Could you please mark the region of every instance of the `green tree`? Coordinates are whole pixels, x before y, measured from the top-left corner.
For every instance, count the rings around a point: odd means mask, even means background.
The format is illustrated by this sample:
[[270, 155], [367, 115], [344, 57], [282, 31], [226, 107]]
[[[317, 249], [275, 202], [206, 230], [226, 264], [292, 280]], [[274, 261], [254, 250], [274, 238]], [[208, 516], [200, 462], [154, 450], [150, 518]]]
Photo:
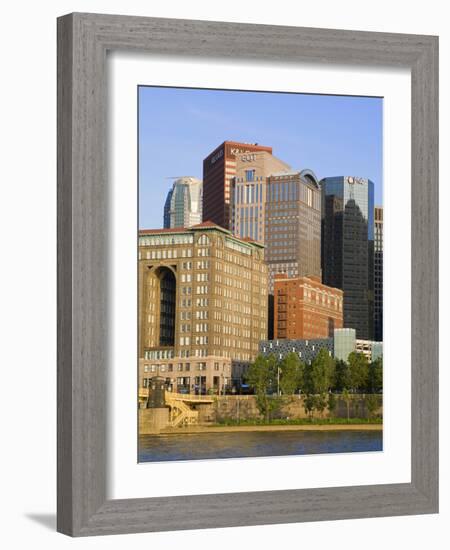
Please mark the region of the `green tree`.
[[334, 387], [335, 391], [342, 392], [346, 388], [350, 388], [350, 382], [351, 384], [350, 375], [350, 371], [348, 363], [342, 360], [336, 361]]
[[337, 401], [335, 396], [333, 393], [329, 393], [328, 396], [328, 409], [331, 417], [332, 416], [333, 416], [337, 406]]
[[367, 387], [369, 372], [368, 360], [364, 354], [356, 352], [350, 352], [348, 359], [350, 378], [350, 388], [354, 391], [363, 390]]
[[303, 382], [304, 365], [300, 360], [297, 354], [291, 352], [283, 359], [279, 365], [280, 371], [280, 390], [283, 395], [293, 395], [301, 386]]
[[304, 365], [303, 376], [303, 380], [301, 386], [302, 392], [305, 394], [310, 394], [314, 393], [314, 390], [312, 378], [312, 364], [308, 363]]
[[375, 394], [371, 394], [366, 396], [366, 406], [368, 413], [368, 417], [369, 419], [373, 418], [375, 412], [379, 407], [379, 401], [378, 396], [374, 395]]
[[311, 377], [311, 393], [320, 394], [327, 393], [331, 387], [333, 382], [335, 365], [334, 360], [326, 349], [321, 349], [312, 362], [310, 375]]
[[274, 387], [274, 379], [276, 379], [276, 364], [277, 362], [274, 354], [267, 356], [258, 355], [253, 363], [249, 367], [245, 376], [246, 382], [254, 389], [255, 393], [267, 393], [273, 391]]
[[256, 403], [259, 411], [266, 421], [270, 421], [272, 415], [275, 410], [281, 406], [280, 400], [276, 397], [272, 395], [276, 391], [277, 385], [277, 378], [278, 364], [274, 355], [265, 356], [259, 355], [250, 366], [246, 374], [246, 382], [254, 389], [256, 396]]
[[344, 400], [346, 404], [347, 416], [347, 420], [349, 420], [350, 416], [350, 408], [351, 396], [347, 388], [344, 388], [343, 392], [342, 393], [342, 397]]
[[323, 418], [323, 413], [327, 405], [327, 393], [323, 393], [316, 396], [315, 397], [315, 406], [317, 410]]
[[374, 361], [370, 364], [369, 368], [368, 383], [368, 391], [371, 393], [377, 393], [382, 392], [383, 386], [383, 361], [381, 356]]
[[283, 399], [275, 394], [270, 395], [264, 394], [256, 394], [256, 404], [260, 413], [263, 417], [265, 422], [270, 422], [278, 411], [279, 411], [283, 403]]
[[305, 395], [303, 404], [305, 412], [309, 417], [311, 420], [313, 417], [314, 411], [316, 404], [315, 396], [310, 394], [306, 395]]

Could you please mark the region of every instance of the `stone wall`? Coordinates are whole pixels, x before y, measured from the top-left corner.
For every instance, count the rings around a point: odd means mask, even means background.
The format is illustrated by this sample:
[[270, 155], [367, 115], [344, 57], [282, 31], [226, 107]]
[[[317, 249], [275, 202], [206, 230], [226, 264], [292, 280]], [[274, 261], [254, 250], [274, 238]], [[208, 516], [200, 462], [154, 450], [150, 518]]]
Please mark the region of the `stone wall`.
[[140, 408], [138, 412], [139, 414], [139, 434], [142, 435], [159, 433], [160, 430], [167, 428], [169, 421], [169, 410], [168, 406], [163, 408]]
[[[241, 420], [260, 419], [261, 417], [256, 404], [256, 397], [252, 395], [246, 395], [242, 396], [220, 396], [215, 398], [214, 402], [210, 405], [198, 405], [197, 409], [199, 412], [199, 424], [222, 422], [228, 420]], [[283, 404], [278, 413], [274, 414], [274, 418], [287, 419], [295, 419], [308, 418], [304, 408], [304, 396], [291, 396], [283, 398]], [[367, 396], [354, 394], [350, 396], [349, 409], [349, 418], [368, 418], [369, 414], [367, 409], [366, 400]], [[336, 409], [330, 414], [329, 410], [325, 409], [322, 414], [314, 411], [314, 418], [325, 417], [347, 418], [347, 404], [341, 395], [335, 395], [336, 399]], [[382, 395], [376, 395], [380, 403], [379, 408], [375, 411], [374, 416], [382, 417]]]
[[[230, 396], [216, 396], [211, 404], [196, 404], [193, 408], [198, 411], [198, 420], [200, 425], [234, 421], [257, 420], [261, 418], [256, 402], [256, 397], [252, 395]], [[139, 408], [139, 433], [143, 435], [148, 434], [155, 434], [168, 427], [169, 421], [169, 408]], [[288, 419], [292, 420], [306, 418], [308, 416], [304, 408], [304, 396], [290, 396], [282, 398], [282, 406], [272, 417], [278, 419]], [[361, 395], [352, 395], [349, 404], [349, 418], [368, 418], [366, 400], [367, 396]], [[347, 403], [340, 395], [336, 395], [336, 408], [331, 414], [327, 408], [321, 413], [314, 411], [314, 418], [325, 418], [330, 417], [347, 418]], [[374, 416], [382, 417], [382, 395], [377, 395], [380, 405]]]

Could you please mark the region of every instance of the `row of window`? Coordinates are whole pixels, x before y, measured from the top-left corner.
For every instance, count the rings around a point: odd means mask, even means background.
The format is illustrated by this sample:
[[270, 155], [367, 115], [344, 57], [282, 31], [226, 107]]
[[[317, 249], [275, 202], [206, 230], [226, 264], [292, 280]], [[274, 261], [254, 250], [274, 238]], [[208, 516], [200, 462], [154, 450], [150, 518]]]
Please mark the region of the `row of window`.
[[[159, 249], [157, 250], [151, 250], [145, 252], [145, 257], [147, 260], [154, 259], [175, 259], [179, 257], [184, 258], [188, 257], [192, 257], [193, 253], [192, 249]], [[140, 251], [139, 254], [139, 259], [142, 259], [144, 256], [144, 252]]]
[[[250, 330], [242, 327], [243, 326], [251, 327], [251, 319], [243, 319], [241, 323], [236, 325], [226, 324], [213, 324], [213, 332], [250, 338]], [[180, 333], [191, 333], [191, 326], [196, 333], [207, 332], [209, 331], [209, 323], [197, 323], [193, 325], [192, 324], [180, 324]], [[182, 336], [180, 339], [180, 345], [190, 345], [190, 339], [186, 336]], [[265, 328], [265, 322], [261, 322], [261, 328]], [[254, 321], [254, 328], [258, 326], [258, 322]], [[204, 345], [207, 341], [200, 342]], [[231, 317], [235, 320], [237, 317]]]
[[[214, 310], [214, 320], [237, 324], [245, 326], [250, 326], [251, 322], [251, 317], [242, 317], [238, 315], [229, 314], [224, 311], [218, 310]], [[256, 322], [257, 324], [257, 319]]]
[[[156, 236], [143, 236], [139, 238], [139, 246], [166, 246], [182, 244], [192, 244], [194, 241], [194, 235], [185, 234], [184, 235]], [[209, 245], [211, 241], [207, 235], [203, 234], [197, 239], [197, 244], [204, 245]]]
[[169, 245], [186, 244], [190, 244], [194, 242], [194, 238], [193, 235], [174, 235], [170, 236], [144, 236], [139, 238], [139, 246], [154, 246]]
[[169, 349], [165, 349], [161, 350], [146, 350], [144, 353], [144, 359], [150, 360], [153, 359], [170, 359], [174, 357], [174, 351]]
[[286, 223], [286, 222], [290, 223], [294, 223], [299, 219], [299, 215], [298, 214], [286, 215], [281, 215], [277, 214], [275, 218], [275, 216], [273, 216], [266, 218], [266, 225], [270, 225], [272, 229], [272, 231], [276, 231], [277, 230], [276, 225], [282, 225]]
[[[225, 245], [226, 247], [246, 255], [252, 255], [252, 248], [239, 243], [232, 239], [226, 238], [225, 241]], [[228, 255], [227, 260], [230, 261], [234, 261], [234, 263], [238, 263], [240, 266], [239, 262], [245, 259], [238, 257], [234, 255]], [[249, 262], [243, 262], [243, 265], [247, 264], [246, 267], [250, 267]]]
[[[209, 273], [197, 273], [195, 279], [198, 282], [205, 282], [209, 281]], [[192, 274], [188, 273], [182, 273], [180, 279], [182, 283], [188, 282], [192, 282], [193, 280]]]
[[[222, 277], [222, 275], [216, 272], [215, 278], [215, 282], [219, 284], [223, 284], [227, 286], [233, 287], [238, 289], [242, 289], [246, 291], [250, 291], [251, 286], [249, 282], [243, 281], [239, 278], [235, 279], [228, 277]], [[259, 277], [255, 275], [253, 278], [253, 282], [262, 284], [266, 282], [263, 278], [259, 279]]]
[[[172, 363], [166, 364], [148, 364], [144, 365], [144, 374], [149, 372], [153, 373], [168, 372], [174, 372], [175, 369], [178, 373], [184, 371], [189, 372], [191, 369], [191, 363], [179, 363], [175, 365]], [[192, 366], [197, 370], [206, 370], [206, 362], [198, 362]], [[214, 364], [218, 367], [214, 369], [219, 371], [219, 362]], [[225, 364], [224, 365], [224, 371], [225, 369]]]
[[[213, 302], [214, 307], [227, 310], [245, 314], [250, 316], [251, 312], [251, 307], [238, 301], [234, 302], [228, 302], [219, 298], [215, 298]], [[208, 298], [196, 298], [195, 303], [196, 307], [209, 307], [210, 302]], [[190, 308], [192, 305], [192, 298], [182, 298], [180, 301], [180, 307], [185, 308]], [[258, 302], [256, 298], [254, 298], [254, 305], [257, 305]], [[261, 294], [264, 298], [266, 296], [262, 289]], [[154, 304], [149, 304], [150, 310]]]
[[[174, 379], [167, 378], [166, 381], [171, 387], [176, 381], [176, 389], [190, 389], [194, 390], [200, 385], [204, 386], [206, 382], [206, 376], [197, 376], [193, 377], [194, 382], [191, 387], [191, 377], [187, 377], [177, 377], [176, 380]], [[228, 378], [226, 377], [213, 376], [213, 385], [216, 389], [220, 386], [220, 382], [222, 379], [222, 386], [228, 386]], [[152, 378], [143, 378], [142, 384], [144, 388], [150, 387], [151, 382]]]
[[[196, 336], [192, 338], [192, 340], [193, 344], [198, 345], [208, 345], [208, 336]], [[182, 346], [190, 346], [191, 344], [191, 337], [189, 336], [181, 336], [179, 340], [179, 345]]]
[[227, 264], [227, 263], [223, 265], [223, 272], [227, 274], [237, 276], [237, 277], [250, 279], [251, 273], [251, 271], [247, 269], [243, 269], [233, 264]]
[[[193, 257], [193, 249], [166, 249], [150, 250], [145, 252], [139, 251], [139, 259], [145, 258], [149, 260], [187, 258]], [[252, 255], [252, 248], [248, 247], [226, 238], [226, 246], [246, 255]], [[248, 260], [232, 254], [226, 254], [225, 257], [227, 261], [243, 266], [247, 268], [251, 268], [251, 264]], [[196, 256], [201, 257], [210, 257], [210, 248], [198, 248], [196, 251]], [[249, 236], [257, 240], [257, 235], [249, 235], [253, 230], [253, 224], [242, 236]], [[206, 260], [203, 264], [197, 263], [199, 269], [209, 269], [209, 264]], [[184, 262], [182, 265], [183, 269], [192, 269], [192, 262]], [[223, 254], [220, 250], [216, 250], [216, 256], [223, 259]], [[254, 221], [255, 228], [261, 227], [261, 223], [258, 224], [256, 220]]]
[[[242, 204], [262, 203], [263, 197], [262, 186], [261, 182], [257, 184], [249, 185], [235, 185], [234, 189], [234, 193], [233, 197], [235, 205]], [[253, 181], [252, 179], [247, 181]]]

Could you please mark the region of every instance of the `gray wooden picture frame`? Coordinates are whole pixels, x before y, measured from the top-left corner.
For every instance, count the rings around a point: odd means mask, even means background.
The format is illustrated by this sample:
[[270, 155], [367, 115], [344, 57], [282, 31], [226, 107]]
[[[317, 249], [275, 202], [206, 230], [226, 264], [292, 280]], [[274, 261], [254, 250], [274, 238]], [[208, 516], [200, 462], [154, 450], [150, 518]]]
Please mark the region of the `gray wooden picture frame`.
[[[381, 33], [75, 13], [58, 18], [58, 430], [57, 531], [76, 536], [252, 525], [430, 513], [438, 512], [438, 37]], [[412, 478], [410, 483], [118, 500], [107, 500], [106, 424], [108, 413], [105, 390], [108, 370], [108, 188], [106, 146], [106, 53], [111, 50], [133, 50], [140, 53], [241, 58], [260, 60], [403, 67], [410, 68], [412, 76], [412, 319], [412, 377], [411, 400], [412, 440]]]

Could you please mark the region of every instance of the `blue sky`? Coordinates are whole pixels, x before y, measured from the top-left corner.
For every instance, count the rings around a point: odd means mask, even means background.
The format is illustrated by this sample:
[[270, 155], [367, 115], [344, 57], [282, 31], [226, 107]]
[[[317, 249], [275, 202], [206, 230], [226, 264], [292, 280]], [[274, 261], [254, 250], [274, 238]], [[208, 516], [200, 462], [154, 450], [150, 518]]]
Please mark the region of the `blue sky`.
[[144, 228], [159, 228], [163, 226], [163, 204], [173, 180], [168, 178], [179, 176], [194, 176], [202, 179], [202, 160], [224, 140], [255, 142], [272, 147], [274, 155], [291, 165], [293, 169], [312, 169], [319, 178], [343, 175], [366, 177], [375, 182], [375, 204], [382, 205], [382, 99], [362, 97], [191, 89], [155, 87], [139, 87], [139, 227]]

